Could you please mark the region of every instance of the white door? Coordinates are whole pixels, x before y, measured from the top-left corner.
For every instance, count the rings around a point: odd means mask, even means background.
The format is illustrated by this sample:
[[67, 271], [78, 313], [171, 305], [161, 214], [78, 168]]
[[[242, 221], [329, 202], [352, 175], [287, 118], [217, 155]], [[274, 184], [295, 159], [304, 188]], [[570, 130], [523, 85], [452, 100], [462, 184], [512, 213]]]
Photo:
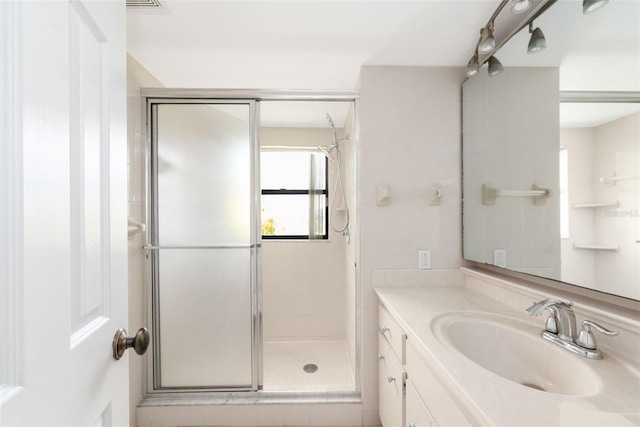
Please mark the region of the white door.
[[1, 75], [2, 96], [0, 102], [2, 147], [0, 151], [2, 228], [0, 242], [2, 275], [1, 316], [1, 379], [0, 424], [4, 426], [128, 426], [128, 356], [116, 362], [112, 357], [111, 343], [116, 330], [127, 325], [126, 180], [126, 21], [124, 1], [57, 1], [0, 1]]

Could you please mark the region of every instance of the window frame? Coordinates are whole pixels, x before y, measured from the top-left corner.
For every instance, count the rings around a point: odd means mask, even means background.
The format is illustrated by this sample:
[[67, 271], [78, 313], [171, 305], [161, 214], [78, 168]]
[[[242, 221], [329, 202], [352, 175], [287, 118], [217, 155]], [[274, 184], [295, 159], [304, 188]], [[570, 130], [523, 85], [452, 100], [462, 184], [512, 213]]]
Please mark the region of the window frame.
[[[303, 235], [264, 235], [261, 233], [262, 240], [301, 240], [312, 241], [316, 240], [325, 241], [329, 239], [329, 159], [324, 155], [325, 167], [325, 182], [324, 189], [318, 190], [320, 194], [323, 194], [325, 198], [324, 228], [325, 234], [312, 239], [309, 234]], [[263, 188], [261, 183], [261, 197], [265, 195], [309, 195], [310, 189], [288, 189], [284, 188], [276, 189], [267, 189]], [[266, 151], [291, 152], [300, 150], [302, 147], [290, 146], [292, 147], [279, 147], [276, 149], [269, 147], [261, 147], [260, 152]], [[317, 150], [309, 149], [310, 154], [315, 153]], [[262, 216], [259, 221], [262, 225]]]

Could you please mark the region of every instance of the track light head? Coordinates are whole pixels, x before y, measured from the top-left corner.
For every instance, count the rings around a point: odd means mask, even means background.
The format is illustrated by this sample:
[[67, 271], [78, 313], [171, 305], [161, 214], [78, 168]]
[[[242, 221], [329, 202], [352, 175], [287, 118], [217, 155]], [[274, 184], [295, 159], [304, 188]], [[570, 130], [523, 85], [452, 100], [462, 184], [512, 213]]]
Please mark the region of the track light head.
[[488, 26], [481, 29], [480, 32], [481, 35], [477, 50], [479, 53], [486, 54], [491, 52], [495, 49], [496, 45], [495, 40], [493, 36], [493, 21]]
[[467, 77], [471, 77], [475, 75], [479, 72], [480, 66], [479, 68], [477, 53], [470, 59], [470, 60], [465, 70], [465, 74]]
[[503, 71], [503, 67], [501, 63], [495, 56], [491, 56], [488, 61], [488, 73], [490, 77], [491, 77], [495, 76], [499, 74]]
[[589, 14], [594, 12], [598, 10], [607, 4], [609, 0], [583, 0], [583, 14]]
[[531, 35], [530, 42], [529, 40], [527, 51], [529, 54], [538, 52], [546, 48], [546, 40], [542, 31], [538, 26], [534, 31], [533, 28], [532, 21], [529, 24], [529, 31]]
[[524, 12], [528, 10], [531, 6], [533, 1], [529, 0], [513, 0], [513, 2], [511, 6], [511, 12], [515, 14], [519, 14]]

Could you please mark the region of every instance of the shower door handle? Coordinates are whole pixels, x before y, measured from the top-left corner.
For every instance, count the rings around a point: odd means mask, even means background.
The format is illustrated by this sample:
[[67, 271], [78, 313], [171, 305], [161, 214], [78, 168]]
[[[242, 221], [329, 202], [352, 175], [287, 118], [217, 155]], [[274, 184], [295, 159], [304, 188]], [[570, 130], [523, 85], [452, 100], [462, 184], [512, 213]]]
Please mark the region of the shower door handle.
[[146, 351], [150, 342], [150, 337], [147, 328], [142, 327], [138, 330], [133, 338], [127, 336], [127, 331], [122, 328], [117, 331], [114, 337], [112, 345], [113, 357], [115, 360], [119, 360], [123, 356], [125, 351], [130, 348], [134, 348], [134, 351], [139, 355], [143, 355]]

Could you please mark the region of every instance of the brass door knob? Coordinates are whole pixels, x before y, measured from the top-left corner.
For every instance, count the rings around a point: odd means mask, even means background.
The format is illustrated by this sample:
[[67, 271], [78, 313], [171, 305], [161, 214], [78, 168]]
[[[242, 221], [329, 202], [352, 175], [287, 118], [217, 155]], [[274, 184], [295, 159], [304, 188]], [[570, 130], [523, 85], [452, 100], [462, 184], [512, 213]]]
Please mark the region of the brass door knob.
[[113, 352], [113, 357], [115, 360], [119, 360], [127, 349], [133, 348], [138, 355], [141, 355], [145, 353], [150, 343], [150, 337], [147, 329], [143, 327], [138, 330], [133, 338], [127, 336], [127, 331], [122, 328], [117, 331], [114, 337], [112, 346]]

